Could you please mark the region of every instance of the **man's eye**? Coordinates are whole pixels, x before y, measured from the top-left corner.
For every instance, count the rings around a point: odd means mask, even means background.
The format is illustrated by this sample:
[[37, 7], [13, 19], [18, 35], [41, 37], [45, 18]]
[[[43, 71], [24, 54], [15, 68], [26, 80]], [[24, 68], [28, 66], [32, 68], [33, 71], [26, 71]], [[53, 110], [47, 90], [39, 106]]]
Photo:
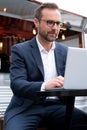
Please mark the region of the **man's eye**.
[[54, 22], [52, 21], [47, 21], [48, 24], [54, 24]]
[[56, 22], [57, 25], [61, 25], [60, 24], [59, 20], [58, 22]]

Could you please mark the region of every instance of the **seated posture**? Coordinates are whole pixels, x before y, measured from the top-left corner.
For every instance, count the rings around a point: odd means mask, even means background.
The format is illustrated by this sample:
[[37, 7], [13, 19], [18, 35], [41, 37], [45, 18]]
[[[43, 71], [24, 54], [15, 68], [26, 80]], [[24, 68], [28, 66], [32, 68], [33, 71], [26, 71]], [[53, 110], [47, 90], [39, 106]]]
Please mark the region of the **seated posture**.
[[[10, 76], [11, 82], [10, 86], [12, 90], [13, 94], [13, 96], [9, 105], [5, 113], [4, 130], [36, 130], [38, 127], [40, 123], [45, 121], [47, 126], [48, 130], [64, 130], [65, 128], [65, 122], [66, 106], [59, 97], [51, 97], [41, 98], [37, 95], [37, 91], [45, 91], [45, 89], [50, 88], [59, 88], [63, 86], [64, 80], [64, 74], [66, 62], [67, 53], [68, 47], [60, 43], [56, 42], [60, 29], [61, 25], [62, 27], [61, 16], [60, 11], [58, 7], [55, 3], [43, 3], [35, 10], [34, 19], [34, 23], [37, 29], [37, 35], [32, 39], [28, 41], [21, 43], [13, 45], [12, 50], [11, 48], [10, 70]], [[74, 108], [72, 124], [72, 130], [87, 130], [87, 115], [83, 112], [75, 108]]]

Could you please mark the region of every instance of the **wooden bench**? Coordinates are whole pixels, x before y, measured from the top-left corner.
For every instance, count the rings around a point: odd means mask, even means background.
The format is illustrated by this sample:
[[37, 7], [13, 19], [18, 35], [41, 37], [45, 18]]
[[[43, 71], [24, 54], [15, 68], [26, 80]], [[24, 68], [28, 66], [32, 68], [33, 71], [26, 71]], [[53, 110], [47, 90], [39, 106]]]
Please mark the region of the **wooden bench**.
[[3, 129], [4, 124], [3, 119], [4, 121], [3, 117], [0, 117], [0, 130], [4, 130]]

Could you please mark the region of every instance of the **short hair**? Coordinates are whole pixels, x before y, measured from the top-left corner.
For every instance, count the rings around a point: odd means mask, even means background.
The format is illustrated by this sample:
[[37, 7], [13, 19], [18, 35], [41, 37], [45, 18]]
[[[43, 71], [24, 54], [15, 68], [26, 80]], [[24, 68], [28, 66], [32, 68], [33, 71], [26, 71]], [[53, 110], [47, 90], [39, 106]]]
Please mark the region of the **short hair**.
[[60, 10], [57, 4], [55, 3], [44, 3], [42, 4], [35, 10], [34, 14], [34, 18], [38, 18], [36, 19], [40, 20], [42, 16], [42, 10], [46, 8], [51, 9], [58, 9], [60, 12]]

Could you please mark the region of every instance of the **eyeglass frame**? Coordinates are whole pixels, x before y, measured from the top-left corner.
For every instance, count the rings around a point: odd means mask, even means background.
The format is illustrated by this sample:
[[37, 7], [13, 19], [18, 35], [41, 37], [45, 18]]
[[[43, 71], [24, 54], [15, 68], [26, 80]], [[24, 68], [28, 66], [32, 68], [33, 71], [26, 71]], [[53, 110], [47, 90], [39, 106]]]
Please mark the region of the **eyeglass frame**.
[[42, 21], [46, 22], [46, 23], [49, 27], [53, 27], [56, 23], [57, 27], [62, 27], [63, 26], [63, 22], [59, 21], [55, 21], [51, 20], [40, 19], [40, 21]]

